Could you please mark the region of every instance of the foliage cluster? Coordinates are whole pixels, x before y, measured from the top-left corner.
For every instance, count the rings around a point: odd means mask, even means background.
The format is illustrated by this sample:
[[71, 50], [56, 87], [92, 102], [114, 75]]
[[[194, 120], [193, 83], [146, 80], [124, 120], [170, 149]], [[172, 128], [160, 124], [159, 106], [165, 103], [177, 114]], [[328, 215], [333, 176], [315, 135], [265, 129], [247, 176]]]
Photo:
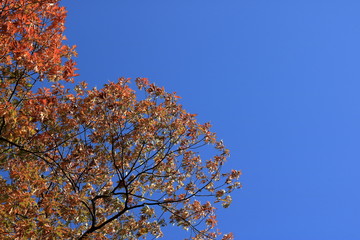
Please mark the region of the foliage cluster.
[[[230, 193], [241, 185], [237, 181], [241, 171], [232, 170], [228, 173], [222, 173], [221, 168], [229, 154], [221, 141], [217, 141], [214, 133], [210, 132], [210, 124], [198, 124], [194, 115], [186, 112], [178, 102], [178, 97], [150, 83], [144, 78], [136, 79], [137, 91], [130, 88], [129, 79], [121, 78], [116, 82], [110, 82], [101, 89], [88, 89], [86, 83], [82, 82], [69, 89], [65, 88], [61, 81], [73, 82], [76, 69], [72, 57], [76, 55], [75, 48], [63, 44], [66, 12], [57, 0], [0, 0], [0, 222], [0, 239], [123, 239], [156, 238], [164, 236], [161, 229], [169, 223], [191, 231], [191, 239], [216, 239], [222, 235], [215, 229], [216, 217], [214, 203], [220, 202], [223, 207], [228, 207], [231, 201]], [[200, 149], [215, 153], [212, 158], [205, 160], [200, 157]], [[54, 82], [50, 88], [36, 86], [42, 81]], [[232, 234], [224, 234], [221, 239], [232, 239]]]

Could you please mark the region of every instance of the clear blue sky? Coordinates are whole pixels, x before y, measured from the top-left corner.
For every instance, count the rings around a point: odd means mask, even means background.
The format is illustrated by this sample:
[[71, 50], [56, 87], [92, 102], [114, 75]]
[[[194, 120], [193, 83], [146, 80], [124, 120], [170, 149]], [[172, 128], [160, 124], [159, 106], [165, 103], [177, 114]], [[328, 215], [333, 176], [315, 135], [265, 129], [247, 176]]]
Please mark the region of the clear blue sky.
[[[109, 80], [115, 81], [119, 77], [146, 77], [170, 91], [175, 91], [183, 98], [181, 102], [188, 111], [198, 114], [201, 122], [211, 121], [217, 134], [231, 150], [228, 168], [243, 169], [243, 189], [234, 194], [231, 208], [219, 211], [220, 228], [225, 232], [233, 231], [237, 239], [244, 240], [356, 240], [360, 239], [360, 57], [360, 0], [354, 0], [136, 0], [76, 1], [66, 0], [62, 3], [68, 8], [67, 35], [71, 44], [77, 44], [80, 80], [89, 81], [91, 86], [100, 87]], [[177, 235], [164, 238], [177, 240]]]

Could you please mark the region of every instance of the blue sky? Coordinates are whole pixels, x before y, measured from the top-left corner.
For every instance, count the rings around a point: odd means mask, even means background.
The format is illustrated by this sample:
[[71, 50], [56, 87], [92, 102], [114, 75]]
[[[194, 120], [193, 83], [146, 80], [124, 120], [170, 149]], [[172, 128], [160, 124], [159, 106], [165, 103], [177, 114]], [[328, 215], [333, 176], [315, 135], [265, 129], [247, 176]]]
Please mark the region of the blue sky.
[[[354, 0], [221, 0], [140, 0], [74, 1], [66, 0], [62, 2], [69, 11], [66, 34], [71, 44], [76, 44], [79, 55], [77, 61], [81, 76], [77, 79], [88, 81], [90, 85], [100, 87], [109, 80], [115, 81], [119, 77], [145, 77], [170, 91], [176, 91], [182, 98], [181, 102], [189, 112], [197, 113], [201, 122], [209, 121], [214, 125], [213, 129], [231, 150], [228, 168], [241, 169], [244, 174], [242, 178], [243, 189], [233, 195], [233, 205], [228, 209], [219, 211], [220, 228], [225, 232], [233, 231], [237, 240], [360, 240], [360, 195], [359, 191], [360, 175], [360, 93], [360, 1]], [[176, 239], [175, 235], [164, 239]]]

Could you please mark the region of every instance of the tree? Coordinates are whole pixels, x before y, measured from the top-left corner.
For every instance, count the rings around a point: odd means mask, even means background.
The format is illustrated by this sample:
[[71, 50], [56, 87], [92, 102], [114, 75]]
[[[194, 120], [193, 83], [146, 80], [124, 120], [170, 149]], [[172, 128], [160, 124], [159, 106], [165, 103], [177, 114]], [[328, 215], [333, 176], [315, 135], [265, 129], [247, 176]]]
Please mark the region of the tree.
[[[214, 203], [222, 203], [222, 207], [228, 207], [231, 201], [230, 193], [241, 186], [237, 181], [241, 171], [233, 170], [229, 173], [222, 173], [221, 169], [229, 152], [210, 130], [210, 124], [198, 124], [194, 115], [186, 112], [178, 102], [178, 96], [150, 83], [142, 77], [135, 80], [138, 91], [131, 89], [130, 80], [123, 78], [107, 84], [100, 90], [87, 88], [86, 83], [81, 83], [70, 89], [65, 88], [58, 80], [73, 81], [75, 65], [71, 58], [75, 53], [73, 48], [62, 44], [66, 9], [59, 7], [57, 0], [26, 1], [16, 0], [1, 0], [1, 25], [0, 66], [1, 70], [0, 129], [0, 235], [2, 239], [123, 239], [156, 238], [162, 236], [161, 228], [171, 224], [190, 230], [192, 239], [215, 239], [221, 235], [216, 229], [216, 216]], [[35, 88], [34, 83], [44, 80], [53, 81], [51, 88]], [[199, 155], [205, 152], [214, 156], [205, 160]], [[222, 239], [232, 239], [232, 234], [225, 234]]]

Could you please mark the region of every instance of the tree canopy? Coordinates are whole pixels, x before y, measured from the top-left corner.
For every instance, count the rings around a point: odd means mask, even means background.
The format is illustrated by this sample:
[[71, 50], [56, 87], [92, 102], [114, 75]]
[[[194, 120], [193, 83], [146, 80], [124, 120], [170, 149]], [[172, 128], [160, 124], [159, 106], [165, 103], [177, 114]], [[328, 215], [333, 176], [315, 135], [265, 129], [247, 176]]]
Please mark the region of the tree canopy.
[[[227, 208], [231, 202], [230, 193], [241, 186], [237, 180], [242, 172], [235, 170], [225, 173], [221, 169], [229, 154], [222, 141], [218, 141], [209, 123], [201, 124], [196, 121], [196, 115], [187, 113], [178, 101], [178, 96], [152, 84], [145, 78], [135, 79], [136, 90], [131, 88], [130, 79], [122, 78], [104, 85], [102, 89], [89, 89], [84, 81], [69, 88], [63, 86], [63, 81], [72, 82], [76, 74], [75, 62], [71, 59], [76, 55], [75, 48], [65, 45], [64, 27], [66, 14], [65, 8], [60, 6], [58, 0], [1, 0], [0, 11], [0, 196], [0, 235], [2, 239], [123, 239], [156, 238], [164, 236], [161, 229], [169, 224], [175, 225], [190, 231], [190, 239], [232, 239], [232, 234], [221, 234], [216, 228], [216, 202]], [[40, 81], [54, 82], [50, 87], [42, 87]], [[205, 152], [213, 156], [204, 158], [200, 155]]]

